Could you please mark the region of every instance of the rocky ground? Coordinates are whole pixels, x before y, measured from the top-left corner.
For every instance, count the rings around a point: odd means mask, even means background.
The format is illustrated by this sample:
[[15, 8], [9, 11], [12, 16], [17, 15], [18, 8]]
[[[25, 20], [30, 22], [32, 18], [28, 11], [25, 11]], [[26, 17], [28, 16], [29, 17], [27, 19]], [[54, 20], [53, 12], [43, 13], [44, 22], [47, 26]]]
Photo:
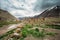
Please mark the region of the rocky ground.
[[[49, 28], [45, 28], [46, 31], [50, 32], [54, 32], [59, 33], [53, 37], [49, 37], [49, 36], [44, 38], [44, 40], [60, 40], [60, 30], [56, 29]], [[0, 35], [2, 35], [8, 31], [12, 29], [19, 27], [17, 26], [22, 26], [24, 24], [22, 23], [18, 24], [16, 24], [5, 26], [0, 28]], [[35, 38], [31, 36], [27, 36], [29, 37], [25, 38], [25, 40], [40, 40], [40, 38]], [[39, 29], [41, 29], [40, 27]]]

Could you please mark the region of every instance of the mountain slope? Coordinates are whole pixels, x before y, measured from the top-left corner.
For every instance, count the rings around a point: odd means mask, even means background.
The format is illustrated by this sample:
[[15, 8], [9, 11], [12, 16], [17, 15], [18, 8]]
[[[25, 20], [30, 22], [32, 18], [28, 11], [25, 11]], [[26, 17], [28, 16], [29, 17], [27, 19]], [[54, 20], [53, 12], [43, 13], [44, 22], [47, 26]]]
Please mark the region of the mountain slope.
[[12, 20], [17, 19], [15, 17], [8, 12], [4, 10], [0, 9], [0, 20]]
[[56, 6], [54, 7], [53, 7], [49, 9], [46, 10], [39, 15], [34, 17], [37, 17], [35, 18], [42, 17], [60, 17], [60, 6]]

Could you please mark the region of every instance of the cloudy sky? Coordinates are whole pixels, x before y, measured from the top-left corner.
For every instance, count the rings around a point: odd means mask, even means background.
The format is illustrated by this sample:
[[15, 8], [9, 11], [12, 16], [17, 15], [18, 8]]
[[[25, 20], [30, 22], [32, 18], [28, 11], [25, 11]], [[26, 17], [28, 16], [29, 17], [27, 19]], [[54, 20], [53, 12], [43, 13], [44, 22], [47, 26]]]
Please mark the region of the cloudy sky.
[[2, 9], [8, 11], [13, 15], [16, 17], [29, 17], [30, 15], [30, 17], [35, 15], [39, 15], [42, 11], [46, 9], [56, 5], [60, 5], [60, 0], [0, 0], [0, 9]]

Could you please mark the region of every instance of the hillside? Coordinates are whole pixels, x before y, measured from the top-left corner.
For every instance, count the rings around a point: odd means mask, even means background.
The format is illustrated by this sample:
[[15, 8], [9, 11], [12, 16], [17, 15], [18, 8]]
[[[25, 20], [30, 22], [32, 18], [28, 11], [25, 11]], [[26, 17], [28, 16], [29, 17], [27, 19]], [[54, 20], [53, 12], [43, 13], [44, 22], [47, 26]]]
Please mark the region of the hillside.
[[0, 9], [0, 20], [15, 20], [16, 18], [7, 11]]
[[43, 18], [48, 17], [60, 17], [60, 6], [55, 6], [53, 7], [52, 7], [46, 10], [39, 15], [37, 16], [34, 17], [36, 18], [41, 17], [45, 17]]

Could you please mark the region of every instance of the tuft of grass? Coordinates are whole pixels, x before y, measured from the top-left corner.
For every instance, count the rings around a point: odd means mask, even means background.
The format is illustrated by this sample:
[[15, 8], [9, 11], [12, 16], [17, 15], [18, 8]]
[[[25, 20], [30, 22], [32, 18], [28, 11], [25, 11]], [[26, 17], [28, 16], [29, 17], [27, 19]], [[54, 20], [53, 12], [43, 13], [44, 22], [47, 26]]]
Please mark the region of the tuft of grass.
[[54, 36], [58, 33], [51, 32], [47, 32], [49, 33], [46, 33], [46, 35]]
[[60, 25], [47, 25], [49, 28], [58, 29], [60, 30]]
[[27, 24], [23, 27], [28, 28], [32, 28], [33, 26], [29, 24]]
[[28, 30], [26, 29], [24, 29], [20, 32], [22, 32], [22, 35], [24, 38], [27, 37], [28, 33]]

